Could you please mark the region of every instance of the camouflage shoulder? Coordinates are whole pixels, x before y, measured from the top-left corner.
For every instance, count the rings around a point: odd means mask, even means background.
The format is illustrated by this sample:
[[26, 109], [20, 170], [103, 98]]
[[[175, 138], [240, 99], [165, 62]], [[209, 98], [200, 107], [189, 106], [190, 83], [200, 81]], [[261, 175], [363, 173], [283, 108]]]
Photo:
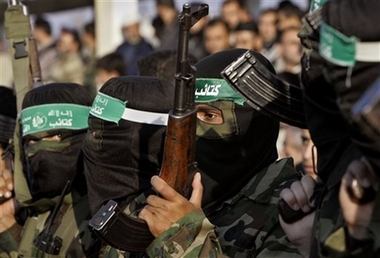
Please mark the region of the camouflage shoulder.
[[296, 171], [293, 164], [293, 160], [290, 158], [284, 158], [276, 161], [271, 164], [263, 169], [250, 180], [244, 187], [241, 192], [243, 192], [246, 196], [250, 196], [250, 198], [260, 202], [267, 203], [270, 196], [274, 196], [279, 197], [280, 193], [282, 189], [290, 187], [291, 183], [301, 178], [301, 174]]
[[214, 227], [205, 216], [202, 210], [198, 209], [190, 213], [175, 223], [170, 228], [155, 239], [147, 249], [148, 257], [199, 257], [200, 253], [211, 254], [206, 257], [218, 257], [217, 254], [221, 254], [221, 249], [214, 232]]

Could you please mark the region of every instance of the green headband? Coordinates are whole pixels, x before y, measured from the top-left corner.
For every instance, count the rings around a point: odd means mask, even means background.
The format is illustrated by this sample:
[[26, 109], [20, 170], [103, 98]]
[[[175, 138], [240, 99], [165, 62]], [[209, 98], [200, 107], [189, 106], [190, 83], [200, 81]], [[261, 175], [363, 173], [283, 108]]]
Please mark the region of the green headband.
[[224, 79], [208, 78], [197, 78], [196, 81], [195, 102], [200, 103], [204, 103], [211, 102], [219, 100], [233, 100], [236, 104], [243, 105], [245, 101], [240, 94], [233, 90], [230, 86]]
[[126, 106], [127, 101], [124, 102], [116, 98], [112, 97], [100, 92], [98, 92], [97, 96], [96, 96], [89, 114], [106, 121], [117, 123], [122, 119], [125, 120], [140, 123], [149, 124], [166, 126], [168, 118], [168, 113], [159, 113], [144, 111], [128, 108]]
[[48, 130], [59, 129], [63, 129], [78, 130], [88, 128], [88, 116], [90, 107], [74, 104], [46, 104], [30, 107], [25, 109], [21, 111], [22, 134], [23, 136]]

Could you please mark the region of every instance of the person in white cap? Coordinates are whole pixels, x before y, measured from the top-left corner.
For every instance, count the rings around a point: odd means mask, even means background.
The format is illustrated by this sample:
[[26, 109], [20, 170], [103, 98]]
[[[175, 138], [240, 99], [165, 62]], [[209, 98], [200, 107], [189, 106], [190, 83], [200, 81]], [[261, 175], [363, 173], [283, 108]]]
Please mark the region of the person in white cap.
[[137, 61], [141, 58], [146, 56], [153, 51], [153, 47], [148, 41], [144, 39], [140, 33], [140, 23], [141, 19], [139, 14], [135, 14], [127, 17], [123, 22], [122, 27], [122, 31], [124, 39], [123, 43], [117, 47], [116, 52], [117, 53], [122, 55], [126, 68], [125, 75], [138, 75], [137, 65]]

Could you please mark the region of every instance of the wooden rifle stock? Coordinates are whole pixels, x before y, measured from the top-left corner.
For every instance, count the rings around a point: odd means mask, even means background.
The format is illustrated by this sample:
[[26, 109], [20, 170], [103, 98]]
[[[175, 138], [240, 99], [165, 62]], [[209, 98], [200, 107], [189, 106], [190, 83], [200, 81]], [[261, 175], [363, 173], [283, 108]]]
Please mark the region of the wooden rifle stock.
[[196, 168], [195, 155], [195, 139], [196, 117], [196, 111], [183, 118], [178, 118], [170, 114], [169, 117], [164, 150], [165, 150], [160, 176], [162, 178], [172, 187], [178, 192], [186, 197], [190, 194], [188, 188]]
[[191, 27], [203, 17], [208, 14], [208, 4], [196, 4], [194, 5], [184, 4], [182, 13], [178, 17], [180, 26], [179, 29], [179, 36], [177, 58], [175, 93], [174, 107], [170, 114], [166, 134], [163, 162], [159, 176], [178, 192], [184, 196], [189, 198], [192, 178], [196, 168], [195, 151], [196, 123], [197, 123], [196, 110], [194, 99], [195, 89], [195, 68], [188, 63], [188, 51], [189, 31]]

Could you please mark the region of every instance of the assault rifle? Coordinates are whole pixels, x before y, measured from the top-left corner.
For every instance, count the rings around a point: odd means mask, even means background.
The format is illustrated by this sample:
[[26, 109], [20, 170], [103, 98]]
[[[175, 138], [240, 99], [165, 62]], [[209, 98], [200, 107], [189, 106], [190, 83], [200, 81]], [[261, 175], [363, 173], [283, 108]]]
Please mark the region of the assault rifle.
[[189, 189], [189, 184], [195, 172], [196, 167], [195, 156], [196, 116], [195, 95], [195, 67], [191, 66], [188, 61], [188, 52], [189, 30], [195, 23], [208, 14], [208, 4], [193, 5], [183, 4], [183, 12], [179, 15], [180, 29], [177, 58], [177, 67], [175, 77], [176, 81], [175, 88], [175, 98], [173, 110], [169, 113], [169, 117], [166, 135], [162, 168], [159, 176], [177, 191], [186, 197], [190, 194]]
[[[161, 169], [159, 176], [178, 192], [185, 196], [190, 195], [190, 183], [196, 168], [195, 155], [196, 115], [195, 97], [195, 68], [190, 65], [188, 61], [188, 45], [190, 28], [203, 17], [208, 14], [208, 4], [184, 4], [182, 13], [178, 16], [179, 22], [179, 38], [177, 56], [177, 66], [175, 76], [175, 97], [173, 109], [170, 111], [164, 147], [164, 154]], [[90, 226], [94, 228], [99, 237], [112, 246], [123, 251], [134, 252], [145, 252], [146, 248], [154, 239], [147, 225], [143, 220], [130, 216], [123, 212], [115, 200], [111, 200], [105, 205], [103, 205], [90, 221]]]

